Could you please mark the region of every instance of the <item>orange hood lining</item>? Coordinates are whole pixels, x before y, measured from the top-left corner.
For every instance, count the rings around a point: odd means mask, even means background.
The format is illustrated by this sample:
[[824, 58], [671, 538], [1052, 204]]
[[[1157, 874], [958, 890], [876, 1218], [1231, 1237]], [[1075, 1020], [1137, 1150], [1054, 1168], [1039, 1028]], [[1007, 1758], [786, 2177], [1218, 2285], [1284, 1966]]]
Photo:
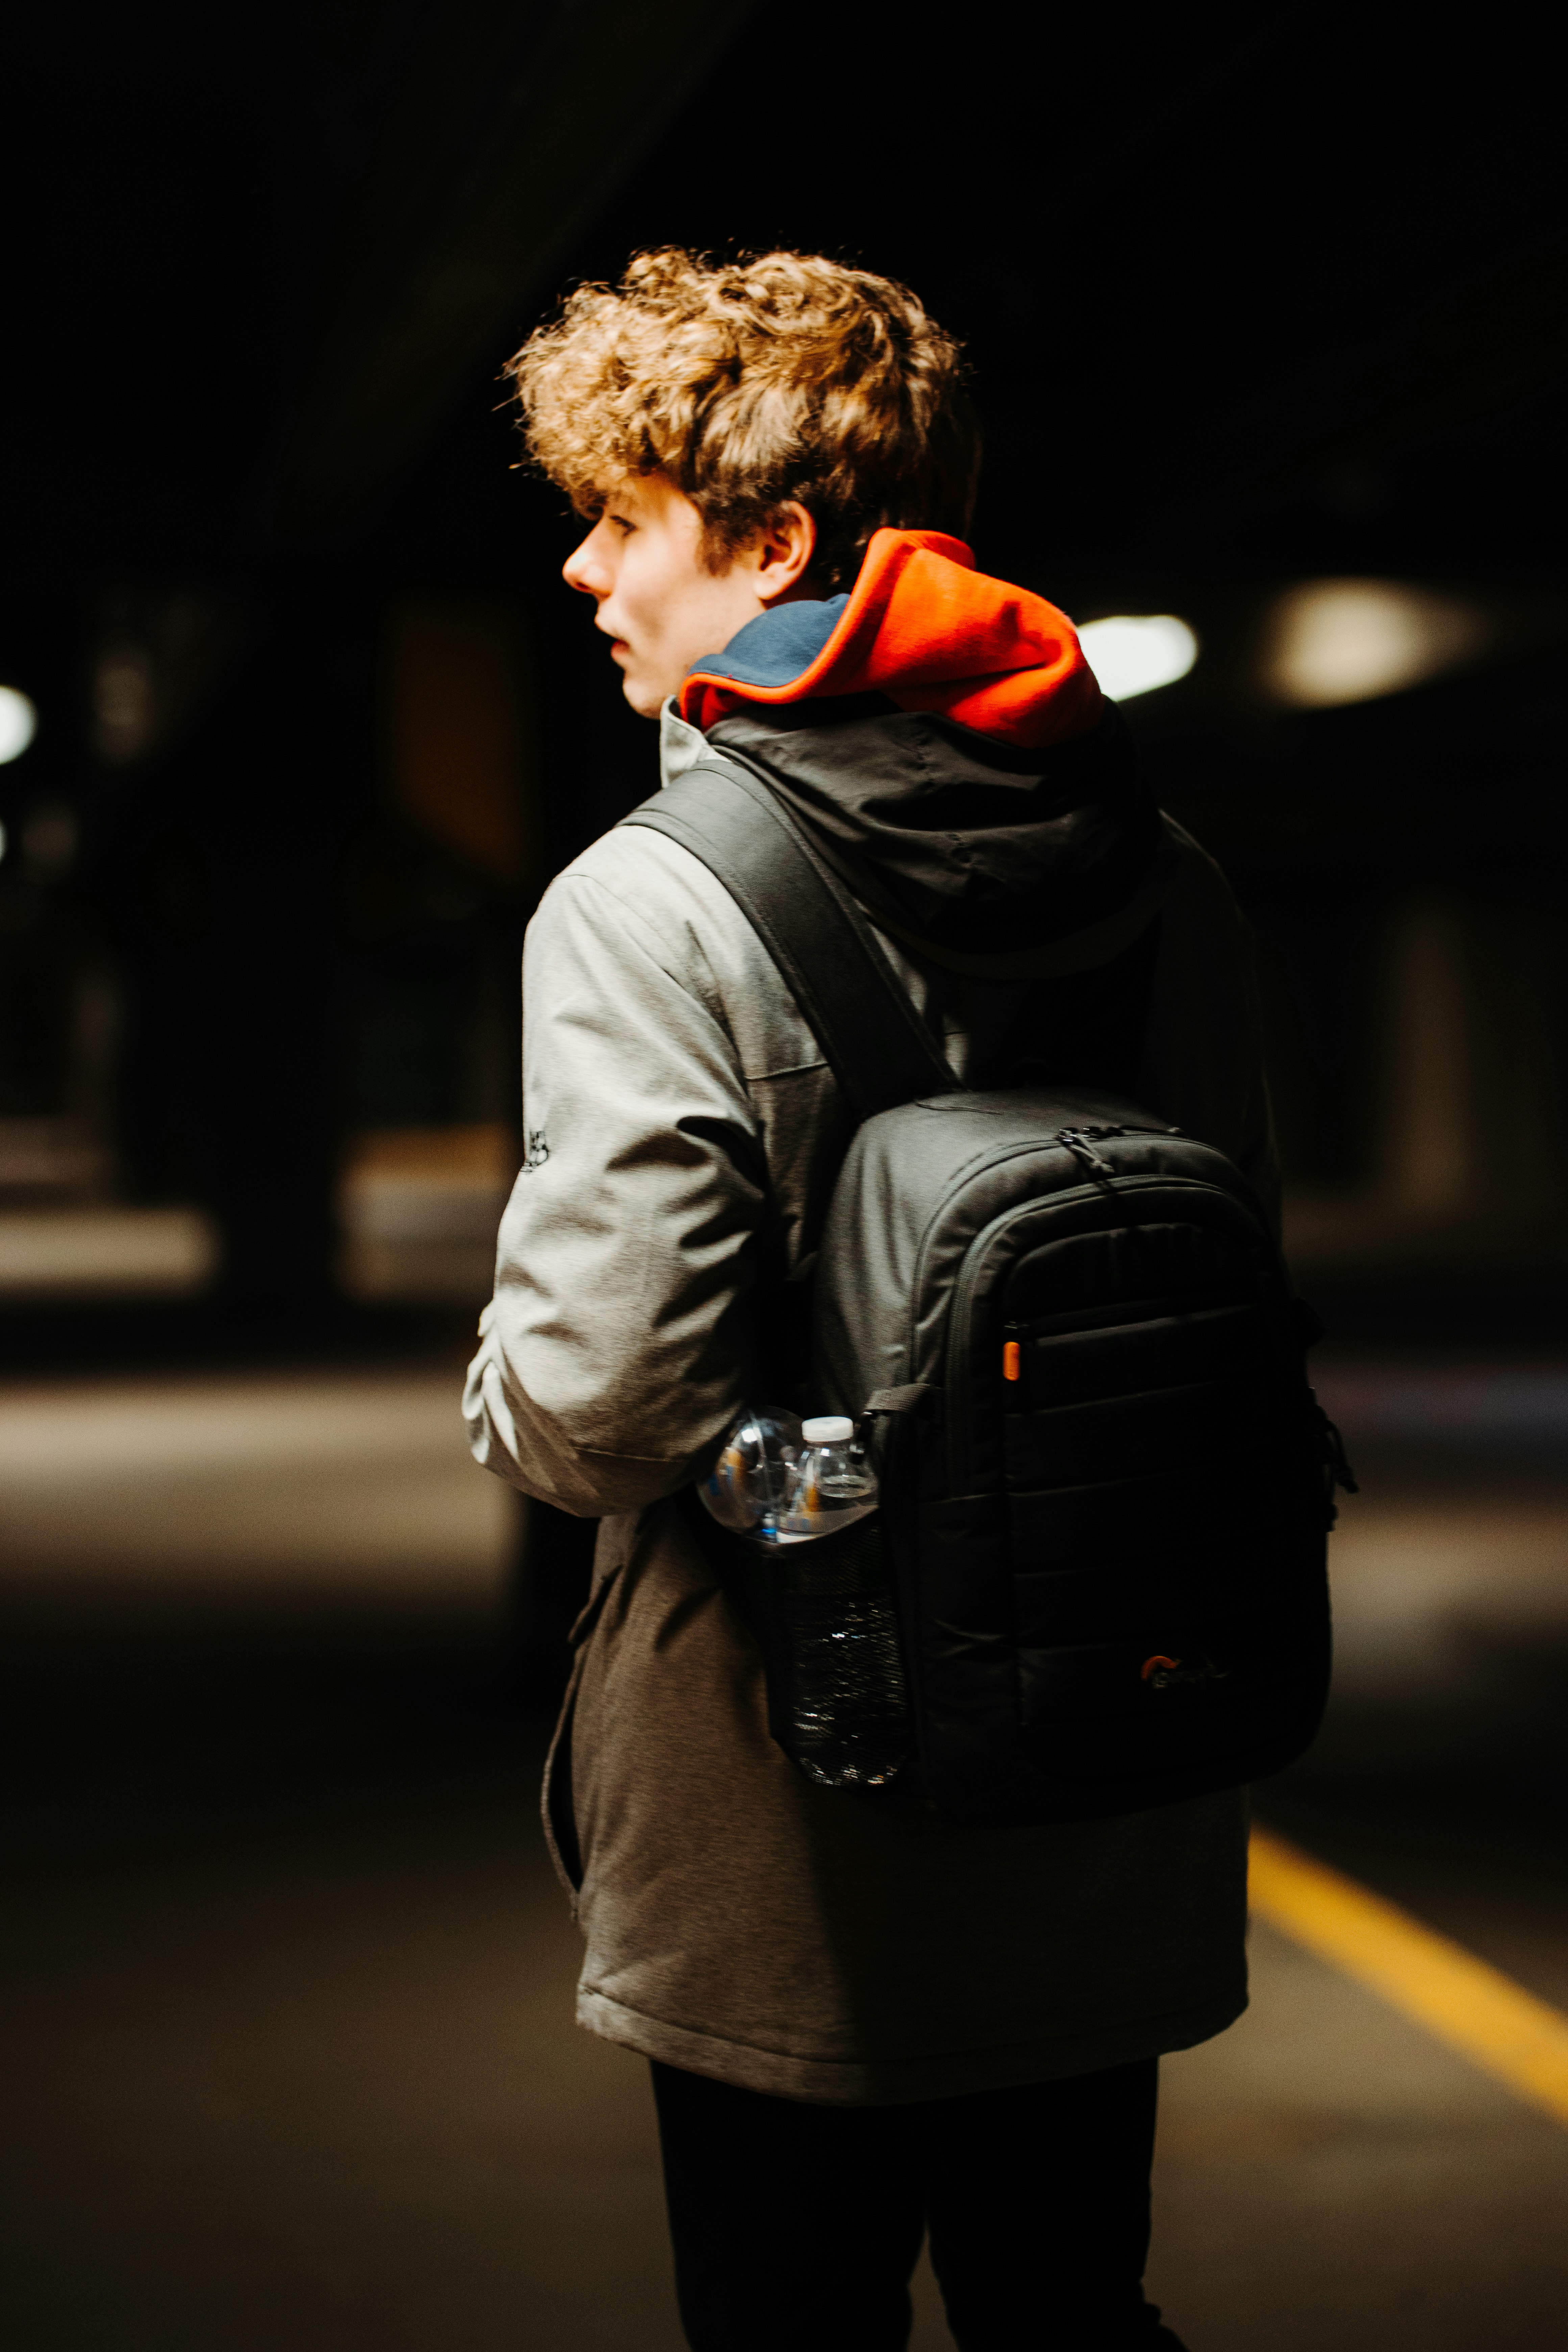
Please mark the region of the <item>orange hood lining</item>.
[[[826, 640], [800, 673], [783, 683], [759, 683], [728, 672], [723, 655], [706, 656], [689, 672], [679, 696], [680, 716], [706, 732], [732, 709], [796, 703], [812, 698], [880, 693], [900, 709], [941, 715], [1001, 742], [1023, 749], [1059, 744], [1089, 731], [1101, 716], [1102, 697], [1069, 620], [1044, 598], [978, 572], [967, 544], [944, 533], [882, 528], [873, 535], [856, 583]], [[747, 630], [764, 631], [769, 614]]]

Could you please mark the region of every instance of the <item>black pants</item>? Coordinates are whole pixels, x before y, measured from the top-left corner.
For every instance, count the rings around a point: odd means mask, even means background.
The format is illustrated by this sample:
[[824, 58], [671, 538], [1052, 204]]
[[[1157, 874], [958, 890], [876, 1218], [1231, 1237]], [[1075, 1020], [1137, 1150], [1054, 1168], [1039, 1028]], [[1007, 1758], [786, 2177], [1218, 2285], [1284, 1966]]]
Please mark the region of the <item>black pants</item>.
[[692, 2352], [903, 2352], [912, 2322], [908, 2285], [926, 2231], [953, 2336], [963, 2352], [1150, 2352], [1179, 2346], [1143, 2296], [1158, 2062], [1151, 2061], [1072, 2079], [912, 2105], [843, 2108], [789, 2101], [729, 2086], [656, 2062], [653, 2068], [681, 2317]]

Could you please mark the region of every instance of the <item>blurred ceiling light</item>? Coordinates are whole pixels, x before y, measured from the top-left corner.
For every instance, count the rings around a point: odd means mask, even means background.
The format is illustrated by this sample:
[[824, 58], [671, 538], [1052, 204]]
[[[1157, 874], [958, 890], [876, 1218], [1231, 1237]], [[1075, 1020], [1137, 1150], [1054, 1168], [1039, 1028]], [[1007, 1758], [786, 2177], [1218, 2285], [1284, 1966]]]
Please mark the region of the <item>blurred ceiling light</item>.
[[1486, 616], [1475, 607], [1420, 588], [1386, 581], [1352, 579], [1310, 582], [1285, 593], [1274, 607], [1265, 665], [1265, 681], [1278, 699], [1300, 708], [1340, 706], [1393, 693], [1432, 678], [1483, 650], [1493, 631]]
[[13, 761], [27, 749], [36, 735], [37, 721], [36, 708], [28, 697], [16, 688], [0, 685], [0, 765]]
[[1173, 683], [1190, 672], [1198, 656], [1198, 639], [1188, 624], [1171, 614], [1105, 617], [1081, 625], [1078, 633], [1086, 657], [1106, 697], [1121, 702]]

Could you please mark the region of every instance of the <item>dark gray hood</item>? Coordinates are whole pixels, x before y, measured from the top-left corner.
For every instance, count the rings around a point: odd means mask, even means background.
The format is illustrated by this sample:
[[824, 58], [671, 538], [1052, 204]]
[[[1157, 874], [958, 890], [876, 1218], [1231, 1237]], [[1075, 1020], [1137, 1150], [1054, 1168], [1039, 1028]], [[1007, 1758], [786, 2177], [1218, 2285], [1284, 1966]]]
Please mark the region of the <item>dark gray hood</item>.
[[1145, 783], [1125, 721], [1112, 704], [1090, 731], [1061, 745], [1024, 751], [1003, 745], [946, 718], [896, 709], [878, 695], [727, 713], [708, 733], [712, 746], [763, 773], [873, 915], [912, 947], [957, 968], [1024, 963], [1038, 971], [1079, 969], [1118, 952], [1146, 926], [1164, 898], [1177, 853]]

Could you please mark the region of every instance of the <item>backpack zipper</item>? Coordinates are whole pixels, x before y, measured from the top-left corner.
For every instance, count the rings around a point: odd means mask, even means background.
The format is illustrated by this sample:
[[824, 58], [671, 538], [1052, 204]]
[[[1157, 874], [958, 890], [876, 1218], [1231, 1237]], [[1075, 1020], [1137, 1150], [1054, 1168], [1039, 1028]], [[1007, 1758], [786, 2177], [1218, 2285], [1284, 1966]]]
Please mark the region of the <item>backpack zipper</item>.
[[[949, 1490], [953, 1497], [965, 1494], [968, 1468], [963, 1434], [969, 1424], [973, 1376], [973, 1350], [964, 1351], [971, 1369], [960, 1380], [954, 1370], [959, 1336], [967, 1332], [973, 1293], [993, 1244], [1014, 1222], [1037, 1213], [1043, 1204], [1036, 1200], [1019, 1203], [1002, 1213], [973, 1240], [954, 1286], [943, 1349], [946, 1376]], [[1219, 1200], [1247, 1214], [1246, 1204], [1226, 1188], [1188, 1177], [1128, 1176], [1117, 1180], [1116, 1199], [1121, 1200], [1152, 1190], [1184, 1190]], [[1103, 1179], [1074, 1186], [1050, 1195], [1050, 1206], [1085, 1200], [1108, 1189]], [[999, 1155], [997, 1164], [1015, 1152]]]
[[[978, 1153], [957, 1171], [931, 1214], [917, 1254], [911, 1286], [911, 1304], [919, 1297], [925, 1252], [931, 1234], [952, 1198], [973, 1180], [1018, 1156], [1058, 1146], [1068, 1135], [1087, 1139], [1119, 1135], [1161, 1137], [1184, 1136], [1185, 1131], [1176, 1128], [1135, 1129], [1091, 1125], [1059, 1130], [1050, 1136], [1008, 1144], [988, 1154]], [[906, 1360], [913, 1366], [916, 1332], [912, 1319], [906, 1336]], [[1071, 1188], [1076, 1194], [1088, 1188]]]

